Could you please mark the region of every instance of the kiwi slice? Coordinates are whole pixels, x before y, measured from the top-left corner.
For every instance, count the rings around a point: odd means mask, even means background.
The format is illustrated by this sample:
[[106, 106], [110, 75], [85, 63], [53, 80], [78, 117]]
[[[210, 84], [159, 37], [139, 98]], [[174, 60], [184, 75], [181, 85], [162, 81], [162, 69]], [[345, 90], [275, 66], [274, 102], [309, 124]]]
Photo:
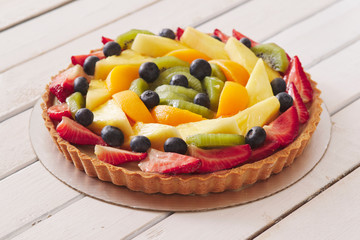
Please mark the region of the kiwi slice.
[[245, 137], [242, 135], [236, 134], [214, 133], [207, 133], [203, 134], [198, 134], [190, 136], [186, 138], [186, 143], [202, 148], [215, 148], [228, 147], [232, 146], [245, 144]]
[[135, 92], [139, 97], [144, 91], [149, 89], [149, 85], [148, 84], [145, 80], [141, 78], [136, 78], [138, 79], [133, 80], [130, 85], [129, 90], [131, 90]]
[[137, 34], [142, 33], [144, 34], [155, 35], [155, 34], [149, 31], [146, 30], [134, 29], [129, 30], [129, 31], [122, 34], [117, 37], [115, 41], [120, 45], [122, 50], [129, 49]]
[[280, 47], [274, 43], [265, 43], [267, 44], [262, 44], [252, 47], [251, 49], [255, 54], [258, 57], [262, 58], [270, 67], [276, 71], [284, 73], [287, 70], [289, 63], [285, 50]]
[[225, 82], [226, 81], [226, 77], [223, 72], [221, 68], [216, 64], [214, 63], [210, 63], [211, 69], [212, 69], [211, 76], [216, 77], [221, 80]]
[[155, 90], [158, 94], [166, 92], [172, 92], [181, 95], [185, 95], [187, 100], [192, 102], [194, 98], [199, 92], [195, 90], [190, 88], [186, 88], [182, 86], [170, 85], [162, 85], [158, 87]]
[[220, 95], [222, 90], [224, 86], [224, 82], [216, 77], [205, 77], [202, 83], [202, 85], [205, 91], [208, 95], [210, 100], [210, 109], [216, 112], [218, 107]]
[[75, 119], [75, 115], [78, 110], [85, 107], [85, 99], [83, 95], [79, 92], [74, 92], [74, 93], [70, 95], [70, 96], [66, 98], [66, 103], [68, 104], [71, 114], [73, 118], [74, 119]]
[[178, 58], [173, 56], [162, 56], [164, 57], [159, 57], [154, 59], [153, 61], [158, 67], [161, 72], [162, 72], [167, 69], [177, 66], [190, 67], [190, 65], [189, 63]]
[[200, 115], [204, 117], [210, 119], [214, 117], [215, 113], [209, 109], [200, 105], [199, 105], [189, 102], [182, 100], [166, 100], [165, 102], [167, 106], [168, 105], [182, 109], [184, 109]]
[[171, 76], [169, 79], [168, 76], [176, 72], [190, 72], [189, 67], [179, 66], [175, 66], [177, 67], [174, 67], [167, 69], [161, 73], [160, 74], [158, 78], [152, 83], [151, 82], [150, 89], [153, 90], [157, 88], [157, 87], [165, 84], [169, 85], [170, 84]]
[[167, 105], [168, 101], [171, 100], [181, 100], [185, 101], [192, 102], [192, 101], [188, 96], [181, 94], [173, 92], [160, 92], [158, 93], [160, 100], [160, 105]]

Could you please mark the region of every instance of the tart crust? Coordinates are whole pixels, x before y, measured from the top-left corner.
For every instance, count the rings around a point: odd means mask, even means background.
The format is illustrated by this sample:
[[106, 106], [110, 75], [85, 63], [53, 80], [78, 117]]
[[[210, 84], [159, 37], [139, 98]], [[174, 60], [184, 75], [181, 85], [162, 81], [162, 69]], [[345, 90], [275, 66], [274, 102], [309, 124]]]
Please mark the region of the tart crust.
[[116, 185], [125, 186], [134, 191], [139, 191], [147, 193], [180, 194], [186, 195], [191, 194], [205, 194], [213, 192], [222, 192], [228, 190], [236, 190], [246, 185], [253, 184], [258, 181], [267, 179], [273, 174], [279, 173], [286, 167], [292, 164], [295, 158], [301, 154], [309, 142], [320, 120], [322, 99], [320, 97], [320, 90], [316, 88], [316, 83], [311, 78], [309, 74], [307, 75], [311, 82], [314, 94], [311, 104], [308, 108], [310, 115], [309, 120], [300, 129], [299, 135], [293, 142], [283, 149], [264, 159], [227, 170], [203, 174], [192, 174], [170, 175], [154, 173], [146, 173], [130, 165], [122, 166], [116, 166], [100, 161], [93, 154], [85, 153], [90, 151], [85, 151], [81, 146], [73, 145], [60, 137], [56, 130], [56, 126], [47, 113], [47, 109], [54, 104], [54, 96], [50, 93], [49, 86], [46, 86], [46, 90], [42, 97], [43, 99], [41, 106], [43, 110], [42, 116], [45, 122], [45, 125], [57, 147], [63, 154], [67, 160], [72, 161], [76, 168], [84, 171], [88, 176], [95, 177], [103, 181], [111, 182]]

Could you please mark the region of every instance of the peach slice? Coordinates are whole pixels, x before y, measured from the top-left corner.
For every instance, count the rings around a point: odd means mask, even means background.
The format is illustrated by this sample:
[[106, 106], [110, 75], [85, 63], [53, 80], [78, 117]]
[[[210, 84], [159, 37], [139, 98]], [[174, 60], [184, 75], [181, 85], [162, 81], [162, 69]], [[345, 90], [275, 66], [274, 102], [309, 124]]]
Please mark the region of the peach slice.
[[158, 105], [152, 109], [151, 113], [156, 122], [173, 126], [176, 126], [180, 124], [191, 122], [195, 122], [203, 120], [206, 120], [201, 115], [191, 112], [187, 110], [181, 109], [175, 107], [164, 105]]
[[139, 66], [133, 65], [120, 65], [116, 67], [109, 73], [109, 74], [106, 79], [106, 84], [109, 91], [111, 95], [121, 91], [128, 90], [130, 86], [132, 81], [138, 78], [139, 78], [139, 72], [138, 74]]
[[178, 58], [191, 64], [192, 61], [199, 58], [209, 61], [210, 59], [208, 56], [201, 52], [195, 49], [179, 49], [170, 52], [164, 56], [173, 56]]
[[217, 64], [222, 70], [226, 77], [227, 81], [233, 81], [239, 83], [244, 86], [246, 86], [246, 84], [249, 78], [249, 74], [247, 70], [243, 66], [236, 62], [229, 60], [225, 60], [218, 59], [209, 61], [211, 63]]

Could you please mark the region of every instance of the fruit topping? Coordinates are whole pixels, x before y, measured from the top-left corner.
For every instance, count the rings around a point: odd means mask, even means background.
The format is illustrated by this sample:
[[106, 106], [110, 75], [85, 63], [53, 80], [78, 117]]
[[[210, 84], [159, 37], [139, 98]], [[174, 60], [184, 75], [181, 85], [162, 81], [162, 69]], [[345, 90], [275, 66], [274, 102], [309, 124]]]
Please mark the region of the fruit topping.
[[125, 64], [114, 67], [108, 75], [105, 81], [108, 89], [111, 95], [121, 91], [128, 90], [130, 86], [132, 81], [138, 78], [139, 78], [139, 67], [135, 65], [128, 64]]
[[279, 93], [281, 92], [285, 92], [286, 90], [286, 83], [284, 79], [282, 78], [276, 78], [271, 81], [271, 85], [273, 93], [274, 97], [275, 96]]
[[78, 110], [75, 115], [75, 120], [82, 125], [86, 127], [87, 126], [88, 126], [93, 122], [94, 116], [94, 115], [91, 110], [90, 110], [86, 108], [82, 108]]
[[191, 173], [196, 171], [199, 167], [201, 163], [199, 159], [189, 156], [181, 154], [170, 152], [164, 152], [153, 149], [150, 149], [146, 158], [139, 163], [140, 169], [145, 172], [166, 173], [172, 174]]
[[223, 40], [219, 39], [221, 38], [215, 35], [210, 36], [217, 40], [221, 41]]
[[252, 151], [250, 159], [251, 161], [255, 161], [266, 158], [267, 157], [271, 155], [277, 150], [280, 148], [280, 143], [274, 138], [268, 135], [267, 134], [265, 141], [261, 146], [254, 149], [252, 149]]
[[236, 114], [240, 111], [244, 110], [248, 105], [249, 101], [249, 98], [248, 93], [245, 87], [238, 83], [229, 81], [226, 81], [220, 95], [218, 108], [216, 117], [227, 116], [231, 116]]
[[291, 143], [296, 137], [298, 133], [299, 129], [299, 122], [297, 113], [296, 108], [293, 106], [286, 111], [268, 125], [264, 126], [264, 128], [267, 134], [268, 135], [272, 136], [276, 141], [278, 141], [281, 147], [284, 147]]
[[202, 80], [207, 76], [210, 76], [212, 71], [210, 64], [206, 60], [202, 59], [197, 59], [193, 61], [190, 66], [190, 74], [197, 78], [197, 79]]
[[67, 103], [60, 103], [62, 104], [54, 105], [48, 108], [47, 112], [49, 116], [52, 120], [59, 121], [61, 121], [63, 116], [71, 118], [72, 116], [68, 106]]
[[101, 80], [91, 80], [90, 82], [88, 91], [86, 95], [86, 108], [92, 110], [104, 103], [111, 98], [111, 95], [108, 89], [105, 81]]
[[172, 152], [182, 154], [186, 154], [188, 147], [185, 141], [181, 138], [175, 137], [171, 137], [166, 140], [164, 144], [164, 151], [167, 152]]
[[[161, 85], [155, 89], [155, 93], [156, 92], [159, 94], [161, 103], [165, 103], [167, 102], [163, 100], [180, 99], [187, 101], [193, 102], [193, 100], [198, 93], [199, 92], [191, 88], [186, 88], [182, 86], [168, 85]], [[170, 96], [169, 94], [175, 94], [172, 96], [179, 96], [173, 98], [168, 96]], [[167, 99], [166, 95], [167, 96], [169, 97]]]
[[142, 63], [139, 69], [139, 76], [145, 80], [146, 82], [151, 83], [153, 82], [159, 77], [160, 71], [158, 67], [155, 63], [151, 62]]
[[211, 67], [212, 69], [211, 76], [220, 79], [220, 80], [225, 82], [227, 80], [225, 75], [221, 68], [217, 65], [218, 64], [212, 63], [210, 62]]
[[101, 41], [104, 45], [108, 42], [114, 41], [115, 40], [102, 36], [102, 40]]
[[179, 27], [178, 27], [176, 31], [176, 39], [179, 40], [180, 40], [181, 36], [183, 35], [184, 29], [183, 29]]
[[287, 87], [292, 82], [293, 82], [297, 89], [304, 103], [308, 103], [312, 100], [313, 92], [310, 81], [309, 80], [306, 74], [298, 57], [294, 56], [295, 57], [291, 60], [289, 69], [286, 74], [284, 78], [287, 83]]
[[72, 64], [75, 65], [79, 64], [79, 65], [83, 66], [85, 61], [87, 57], [91, 56], [95, 56], [99, 58], [100, 59], [101, 59], [105, 58], [105, 54], [104, 56], [103, 51], [96, 51], [89, 54], [83, 55], [76, 55], [71, 57]]
[[264, 143], [266, 138], [266, 134], [265, 130], [261, 127], [257, 126], [255, 126], [248, 131], [245, 137], [245, 141], [247, 145], [248, 143], [252, 149], [254, 149], [260, 146]]
[[210, 108], [210, 101], [209, 96], [205, 93], [198, 93], [194, 98], [194, 103], [198, 105], [203, 106], [207, 108]]
[[159, 104], [160, 100], [159, 95], [154, 91], [150, 90], [146, 90], [140, 95], [140, 99], [141, 99], [148, 109], [151, 109]]
[[246, 38], [250, 40], [251, 44], [251, 48], [252, 47], [257, 45], [260, 44], [254, 41], [248, 37], [239, 32], [234, 29], [232, 31], [232, 36], [236, 38], [237, 40], [241, 40], [242, 38]]
[[108, 163], [112, 165], [119, 165], [123, 163], [135, 161], [139, 161], [145, 159], [147, 155], [147, 153], [137, 153], [112, 147], [96, 145], [95, 148], [95, 154], [99, 160]]
[[73, 119], [75, 119], [75, 115], [78, 110], [85, 107], [85, 100], [83, 95], [79, 92], [76, 92], [72, 94], [67, 98], [66, 99], [66, 103], [68, 104], [70, 112], [71, 112]]
[[214, 38], [214, 36], [218, 38], [218, 40], [222, 41], [223, 42], [227, 42], [227, 41], [229, 37], [230, 36], [228, 36], [218, 29], [214, 29], [213, 36]]
[[117, 42], [113, 41], [109, 41], [111, 42], [107, 42], [104, 46], [103, 48], [103, 52], [105, 56], [106, 57], [107, 57], [115, 55], [120, 55], [121, 51], [122, 50], [120, 45]]
[[171, 106], [163, 105], [158, 105], [152, 109], [151, 113], [154, 119], [157, 123], [170, 125], [172, 126], [176, 126], [180, 124], [191, 122], [195, 122], [200, 121], [205, 119], [200, 115], [187, 110], [176, 108]]
[[132, 29], [120, 35], [116, 38], [116, 42], [120, 45], [122, 50], [129, 49], [135, 38], [139, 33], [145, 34], [154, 35], [153, 33], [146, 30]]
[[245, 144], [245, 139], [243, 135], [236, 134], [214, 133], [205, 133], [203, 134], [197, 134], [186, 138], [186, 142], [190, 145], [195, 145], [196, 147], [203, 148], [217, 148], [226, 147]]
[[183, 87], [187, 88], [188, 86], [188, 80], [186, 76], [182, 74], [176, 74], [174, 75], [173, 75], [170, 81], [170, 85], [182, 86]]
[[205, 77], [203, 81], [202, 82], [203, 87], [209, 98], [210, 102], [210, 108], [211, 110], [216, 112], [218, 108], [219, 101], [221, 92], [222, 92], [224, 86], [224, 82], [216, 77]]
[[77, 77], [74, 81], [74, 90], [75, 92], [79, 92], [83, 95], [86, 95], [89, 88], [89, 84], [86, 78], [84, 77]]
[[240, 42], [246, 46], [246, 47], [251, 48], [251, 42], [248, 38], [244, 37], [241, 37], [243, 38], [239, 39]]
[[138, 136], [133, 137], [130, 142], [130, 147], [132, 151], [137, 152], [147, 152], [147, 151], [151, 146], [151, 141], [145, 136], [138, 135]]
[[83, 65], [84, 72], [89, 75], [94, 75], [96, 62], [100, 60], [98, 57], [94, 56], [90, 56], [86, 58]]
[[168, 104], [166, 105], [168, 105], [182, 109], [184, 109], [200, 115], [205, 118], [213, 118], [214, 116], [214, 112], [213, 112], [209, 109], [203, 106], [182, 100], [169, 100], [165, 102]]
[[145, 91], [149, 89], [149, 85], [148, 84], [145, 80], [141, 78], [136, 78], [138, 79], [133, 80], [130, 85], [129, 90], [131, 90], [133, 91], [139, 96]]
[[[187, 67], [187, 68], [191, 65], [188, 62], [178, 58], [177, 57], [168, 55], [169, 56], [158, 57], [154, 59], [153, 60], [153, 61], [158, 67], [161, 73], [167, 69], [174, 67], [181, 67], [179, 66]], [[179, 51], [184, 49], [179, 49], [181, 50], [176, 50], [174, 51]]]
[[210, 63], [214, 63], [221, 68], [221, 69], [225, 76], [227, 81], [233, 81], [241, 84], [246, 87], [246, 84], [249, 78], [249, 74], [248, 72], [243, 66], [236, 62], [229, 60], [211, 60]]
[[282, 92], [276, 95], [276, 96], [278, 99], [280, 103], [280, 112], [284, 112], [293, 105], [293, 99], [289, 94], [285, 92]]
[[58, 132], [59, 136], [63, 138], [65, 140], [70, 142], [70, 143], [82, 145], [106, 145], [106, 144], [101, 137], [95, 134], [85, 127], [71, 119], [66, 117], [63, 117], [61, 122], [57, 125], [56, 130]]
[[299, 117], [299, 121], [301, 124], [306, 122], [309, 118], [309, 113], [306, 107], [301, 98], [300, 94], [299, 94], [295, 85], [292, 81], [289, 85], [288, 90], [289, 95], [292, 96], [293, 100], [293, 103], [297, 111], [298, 117]]
[[163, 28], [159, 34], [159, 36], [169, 38], [174, 40], [176, 37], [175, 32], [168, 28], [164, 28], [164, 30]]
[[247, 144], [245, 145], [241, 145], [223, 148], [217, 149], [203, 149], [193, 146], [189, 145], [189, 151], [190, 155], [201, 160], [201, 166], [195, 172], [201, 173], [205, 173], [218, 171], [228, 169], [246, 163], [249, 159], [251, 155], [251, 147]]
[[101, 136], [104, 141], [110, 146], [114, 147], [118, 147], [122, 145], [124, 142], [124, 135], [122, 131], [118, 128], [110, 125], [106, 125], [101, 131]]
[[197, 50], [193, 49], [179, 49], [170, 52], [165, 56], [171, 56], [191, 64], [192, 61], [199, 58], [207, 60], [207, 61], [211, 59], [208, 56], [201, 52]]
[[283, 74], [287, 70], [289, 63], [286, 52], [282, 48], [277, 45], [273, 43], [268, 43], [264, 44], [260, 44], [256, 46], [253, 46], [251, 49], [255, 54], [258, 57], [262, 58], [270, 67], [276, 71], [282, 72]]
[[202, 92], [203, 91], [202, 86], [200, 80], [193, 76], [189, 73], [189, 68], [183, 67], [174, 67], [169, 69], [168, 69], [161, 73], [158, 79], [154, 81], [151, 85], [151, 89], [154, 89], [162, 85], [166, 85], [171, 83], [170, 82], [172, 77], [173, 76], [177, 74], [181, 74], [187, 77], [188, 81], [188, 87], [198, 92]]

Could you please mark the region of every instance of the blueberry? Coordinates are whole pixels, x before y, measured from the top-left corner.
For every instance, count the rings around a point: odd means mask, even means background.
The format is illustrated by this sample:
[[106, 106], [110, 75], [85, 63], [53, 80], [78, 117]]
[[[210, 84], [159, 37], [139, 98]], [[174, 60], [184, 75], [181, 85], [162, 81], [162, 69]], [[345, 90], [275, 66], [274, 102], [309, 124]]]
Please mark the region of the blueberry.
[[86, 74], [90, 75], [94, 75], [96, 62], [99, 61], [99, 58], [95, 56], [90, 56], [86, 58], [83, 65], [83, 68]]
[[186, 87], [187, 89], [188, 85], [188, 80], [186, 76], [181, 74], [177, 74], [175, 75], [171, 78], [170, 85], [174, 85]]
[[145, 152], [151, 147], [151, 143], [149, 139], [145, 136], [138, 135], [138, 136], [133, 137], [130, 142], [130, 147], [132, 151], [137, 152]]
[[186, 143], [183, 139], [175, 137], [171, 137], [166, 140], [164, 144], [164, 151], [167, 152], [173, 152], [181, 154], [186, 154], [188, 147]]
[[223, 41], [220, 39], [221, 38], [215, 35], [210, 36], [213, 37], [215, 39], [219, 40], [221, 42]]
[[118, 128], [110, 125], [106, 125], [101, 131], [101, 136], [104, 141], [109, 145], [114, 147], [118, 147], [122, 145], [124, 142], [124, 137], [123, 132]]
[[105, 44], [103, 48], [103, 52], [106, 57], [116, 55], [120, 55], [121, 51], [122, 50], [120, 45], [116, 42], [114, 41], [110, 41]]
[[246, 46], [246, 47], [251, 48], [251, 42], [248, 38], [244, 37], [239, 40], [239, 41]]
[[199, 80], [203, 80], [206, 76], [210, 76], [212, 71], [210, 64], [205, 60], [203, 59], [197, 59], [193, 61], [192, 62], [190, 66], [190, 74], [199, 79]]
[[86, 78], [84, 77], [77, 77], [74, 81], [74, 90], [75, 92], [79, 92], [83, 95], [86, 95], [89, 87], [89, 84]]
[[276, 78], [271, 81], [271, 85], [273, 93], [275, 96], [279, 93], [281, 92], [285, 92], [286, 90], [286, 83], [284, 79], [282, 78]]
[[266, 132], [262, 127], [256, 126], [255, 126], [248, 131], [245, 138], [245, 143], [251, 145], [249, 146], [253, 149], [258, 147], [262, 145], [264, 142], [266, 138]]
[[159, 95], [155, 92], [151, 90], [145, 90], [140, 96], [141, 99], [148, 109], [150, 109], [158, 105], [160, 101]]
[[172, 32], [172, 30], [168, 28], [164, 28], [164, 30], [163, 28], [159, 34], [159, 36], [168, 38], [173, 39], [175, 39], [176, 35], [175, 34], [173, 30]]
[[160, 73], [160, 71], [158, 67], [155, 63], [151, 62], [146, 62], [141, 65], [139, 69], [139, 73], [140, 77], [144, 79], [146, 82], [151, 83], [155, 81], [158, 77]]
[[198, 93], [194, 98], [193, 102], [196, 104], [203, 106], [207, 108], [210, 108], [210, 100], [208, 95], [204, 93]]
[[88, 126], [89, 125], [93, 122], [94, 116], [91, 110], [90, 110], [86, 108], [80, 108], [75, 114], [75, 120], [79, 123], [84, 126]]
[[278, 93], [276, 96], [278, 99], [280, 103], [280, 112], [284, 112], [293, 105], [293, 99], [289, 94], [285, 92], [280, 92], [282, 93]]

